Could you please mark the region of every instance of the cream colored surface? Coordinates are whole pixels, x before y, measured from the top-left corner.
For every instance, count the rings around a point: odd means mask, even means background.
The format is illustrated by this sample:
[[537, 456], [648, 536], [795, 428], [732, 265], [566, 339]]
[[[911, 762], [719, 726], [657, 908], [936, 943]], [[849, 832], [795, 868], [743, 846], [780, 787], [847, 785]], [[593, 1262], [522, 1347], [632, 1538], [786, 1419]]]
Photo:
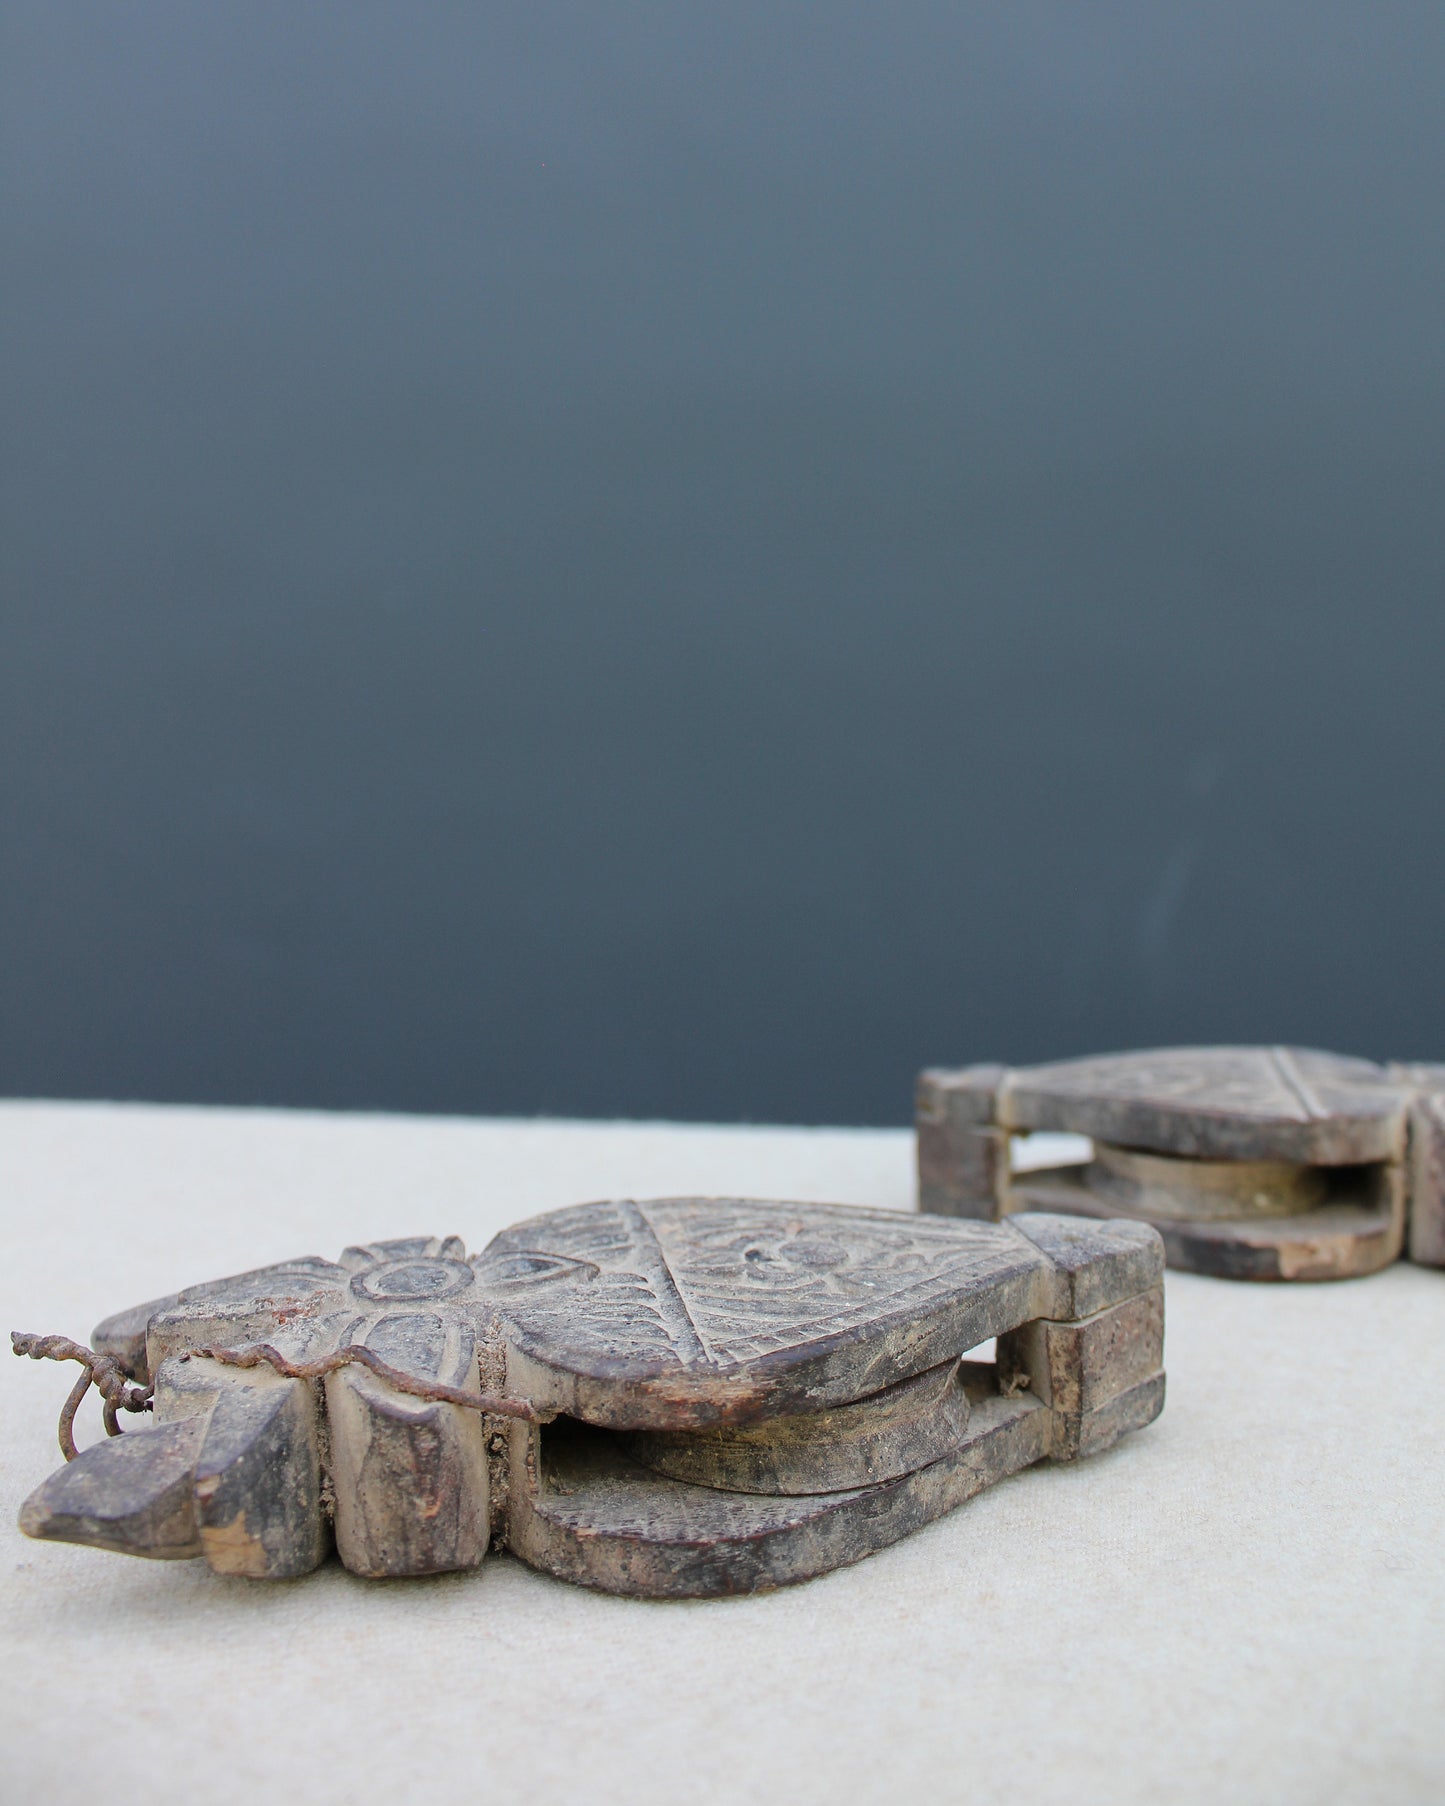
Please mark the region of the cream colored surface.
[[[0, 1657], [4, 1663], [3, 1800], [71, 1801], [368, 1802], [630, 1803], [954, 1801], [985, 1805], [1439, 1801], [1445, 1777], [1445, 1274], [1405, 1266], [1335, 1286], [1251, 1287], [1171, 1274], [1168, 1283], [1168, 1403], [1159, 1423], [1091, 1462], [1025, 1472], [892, 1550], [800, 1588], [742, 1601], [650, 1604], [590, 1595], [494, 1557], [476, 1575], [364, 1583], [333, 1566], [297, 1583], [218, 1581], [200, 1563], [162, 1564], [25, 1541], [13, 1527], [20, 1498], [58, 1462], [53, 1422], [73, 1372], [4, 1359]], [[298, 1253], [334, 1254], [348, 1241], [426, 1231], [461, 1233], [473, 1247], [523, 1215], [586, 1197], [701, 1192], [788, 1196], [907, 1207], [911, 1193], [909, 1136], [898, 1133], [438, 1120], [16, 1103], [0, 1107], [0, 1205], [7, 1233], [0, 1324], [84, 1336], [102, 1314], [180, 1284]], [[91, 1406], [80, 1440], [100, 1433]]]

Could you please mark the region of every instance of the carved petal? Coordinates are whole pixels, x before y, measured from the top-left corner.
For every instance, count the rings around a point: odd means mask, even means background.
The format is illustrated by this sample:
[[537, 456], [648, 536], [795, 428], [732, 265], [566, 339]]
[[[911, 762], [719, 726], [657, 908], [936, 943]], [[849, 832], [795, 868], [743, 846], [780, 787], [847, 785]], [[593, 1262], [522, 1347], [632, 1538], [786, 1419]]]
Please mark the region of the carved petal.
[[[450, 1571], [478, 1565], [486, 1552], [489, 1533], [488, 1471], [484, 1424], [477, 1411], [403, 1394], [358, 1365], [331, 1372], [325, 1383], [330, 1432], [337, 1552], [352, 1572], [375, 1577]], [[350, 1334], [391, 1366], [457, 1386], [477, 1387], [477, 1349], [472, 1329], [457, 1318], [412, 1309], [358, 1322]]]
[[153, 1314], [147, 1332], [147, 1359], [150, 1373], [158, 1373], [161, 1363], [171, 1355], [208, 1345], [238, 1346], [261, 1340], [271, 1340], [289, 1326], [303, 1327], [346, 1303], [348, 1274], [336, 1263], [308, 1257], [187, 1288]]
[[341, 1255], [341, 1265], [349, 1272], [361, 1271], [373, 1265], [413, 1259], [441, 1258], [461, 1260], [465, 1258], [465, 1246], [460, 1237], [417, 1236], [350, 1246]]

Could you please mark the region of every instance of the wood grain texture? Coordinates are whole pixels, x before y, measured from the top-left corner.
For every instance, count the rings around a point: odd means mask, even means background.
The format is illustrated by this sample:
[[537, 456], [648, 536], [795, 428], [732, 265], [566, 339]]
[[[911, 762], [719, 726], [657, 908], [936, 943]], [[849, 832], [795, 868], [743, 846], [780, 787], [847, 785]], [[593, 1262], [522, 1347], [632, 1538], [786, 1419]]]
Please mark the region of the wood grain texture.
[[[1158, 1236], [1141, 1224], [1022, 1214], [1001, 1225], [825, 1205], [733, 1199], [612, 1200], [553, 1212], [506, 1231], [471, 1260], [457, 1239], [418, 1237], [348, 1249], [337, 1263], [309, 1257], [198, 1286], [107, 1321], [99, 1333], [155, 1375], [155, 1426], [94, 1448], [31, 1495], [21, 1519], [28, 1534], [165, 1558], [202, 1555], [217, 1573], [253, 1579], [291, 1578], [313, 1569], [332, 1548], [354, 1573], [389, 1578], [476, 1567], [496, 1527], [524, 1560], [592, 1586], [664, 1596], [754, 1590], [806, 1577], [879, 1548], [1027, 1462], [1083, 1454], [1150, 1420], [1162, 1398], [1154, 1309], [1163, 1255]], [[959, 1363], [962, 1352], [995, 1335], [1010, 1355], [1002, 1393], [995, 1368]], [[562, 1419], [544, 1428], [483, 1401], [482, 1378], [513, 1393], [513, 1410]]]
[[997, 1365], [1001, 1385], [1006, 1392], [1025, 1384], [1050, 1410], [1054, 1421], [1049, 1453], [1056, 1459], [1070, 1459], [1108, 1447], [1124, 1432], [1152, 1420], [1163, 1406], [1164, 1292], [1161, 1283], [1138, 1296], [1075, 1322], [1038, 1320], [1000, 1338]]
[[994, 1124], [996, 1093], [1006, 1071], [998, 1065], [951, 1071], [927, 1070], [918, 1077], [915, 1102], [920, 1210], [995, 1221], [1003, 1214], [1009, 1179], [1009, 1133]]
[[931, 1367], [1029, 1317], [1048, 1312], [1060, 1281], [1051, 1260], [1013, 1227], [839, 1206], [728, 1199], [599, 1202], [557, 1211], [502, 1233], [478, 1260], [479, 1280], [497, 1304], [508, 1355], [508, 1384], [548, 1410], [617, 1429], [667, 1429], [741, 1423], [851, 1401]]
[[[1169, 1048], [1103, 1056], [1017, 1070], [992, 1067], [924, 1071], [917, 1093], [917, 1160], [920, 1208], [986, 1220], [1004, 1220], [1017, 1211], [1067, 1212], [1104, 1220], [1135, 1216], [1161, 1232], [1170, 1265], [1221, 1277], [1272, 1280], [1336, 1279], [1372, 1274], [1407, 1251], [1414, 1260], [1445, 1266], [1445, 1066], [1397, 1063], [1388, 1067], [1315, 1050], [1277, 1046]], [[1010, 1173], [1007, 1146], [981, 1153], [980, 1137], [1010, 1137], [1037, 1131], [1064, 1131], [1093, 1137], [1095, 1158], [1085, 1165]]]
[[[1353, 1202], [1349, 1179], [1334, 1201], [1299, 1216], [1235, 1221], [1189, 1221], [1160, 1217], [1148, 1220], [1161, 1239], [1168, 1264], [1174, 1268], [1223, 1278], [1261, 1281], [1341, 1279], [1368, 1275], [1390, 1264], [1402, 1254], [1406, 1223], [1404, 1175], [1400, 1166], [1385, 1165], [1353, 1170]], [[1023, 1210], [1073, 1213], [1101, 1220], [1116, 1220], [1131, 1211], [1089, 1187], [1083, 1166], [1039, 1171], [1019, 1176], [1012, 1195]]]
[[[159, 1505], [140, 1480], [149, 1454], [157, 1464], [168, 1443], [147, 1443], [148, 1431], [105, 1444], [59, 1475], [30, 1501], [31, 1532], [149, 1555], [202, 1554], [216, 1572], [253, 1578], [282, 1578], [310, 1571], [335, 1544], [344, 1565], [368, 1576], [419, 1574], [475, 1566], [486, 1552], [489, 1529], [489, 1482], [485, 1423], [477, 1411], [411, 1396], [361, 1367], [346, 1367], [320, 1381], [284, 1377], [266, 1365], [241, 1369], [202, 1356], [200, 1349], [266, 1346], [298, 1365], [352, 1346], [366, 1347], [401, 1374], [476, 1390], [480, 1347], [494, 1329], [493, 1311], [457, 1238], [413, 1237], [348, 1249], [337, 1263], [311, 1256], [201, 1284], [107, 1320], [95, 1331], [95, 1346], [125, 1352], [134, 1371], [154, 1373], [156, 1422], [190, 1451], [184, 1475], [167, 1458], [164, 1527]], [[95, 1476], [89, 1490], [109, 1497], [108, 1513], [77, 1509], [86, 1474]]]
[[204, 1420], [194, 1419], [137, 1430], [93, 1446], [53, 1474], [24, 1501], [19, 1516], [19, 1528], [31, 1538], [68, 1542], [155, 1559], [191, 1559], [203, 1553], [193, 1502], [194, 1472], [205, 1430]]
[[193, 1506], [202, 1553], [215, 1572], [255, 1579], [283, 1579], [309, 1572], [324, 1560], [332, 1543], [322, 1507], [321, 1436], [316, 1388], [307, 1382], [285, 1378], [268, 1368], [242, 1371], [190, 1355], [170, 1357], [157, 1378], [161, 1413], [171, 1421], [203, 1422], [204, 1433], [192, 1477]]
[[[447, 1572], [479, 1565], [488, 1548], [490, 1511], [486, 1428], [481, 1414], [457, 1405], [407, 1396], [362, 1367], [348, 1367], [329, 1374], [324, 1381], [327, 1420], [330, 1427], [336, 1547], [343, 1564], [354, 1573], [376, 1577]], [[460, 1387], [477, 1388], [477, 1337], [471, 1325], [429, 1310], [394, 1311], [352, 1327], [347, 1338], [375, 1351], [391, 1366]]]
[[770, 1419], [760, 1425], [684, 1431], [623, 1432], [622, 1447], [639, 1464], [672, 1478], [728, 1491], [780, 1495], [818, 1494], [868, 1486], [909, 1473], [942, 1457], [960, 1443], [968, 1428], [969, 1404], [955, 1360], [852, 1403]]
[[1010, 1227], [1028, 1239], [1048, 1260], [1056, 1278], [1053, 1306], [1042, 1314], [1054, 1320], [1083, 1318], [1155, 1286], [1162, 1278], [1165, 1251], [1158, 1233], [1150, 1226], [1130, 1219], [1087, 1223], [1071, 1217], [1047, 1212], [1022, 1212], [1010, 1218]]
[[1391, 1065], [1389, 1073], [1407, 1087], [1410, 1094], [1408, 1172], [1409, 1204], [1408, 1258], [1422, 1264], [1445, 1268], [1445, 1065], [1435, 1064]]
[[540, 1431], [518, 1424], [511, 1434], [526, 1450], [514, 1452], [514, 1471], [529, 1476], [530, 1484], [515, 1490], [509, 1523], [508, 1544], [527, 1563], [569, 1581], [610, 1592], [658, 1598], [706, 1597], [764, 1591], [808, 1579], [866, 1556], [957, 1507], [986, 1487], [1048, 1455], [1052, 1437], [1052, 1414], [1027, 1394], [999, 1397], [990, 1370], [974, 1387], [968, 1432], [948, 1455], [924, 1468], [874, 1486], [810, 1497], [761, 1496], [714, 1490], [664, 1478], [629, 1460], [617, 1437], [587, 1426], [565, 1422]]
[[1147, 1220], [1167, 1219], [1232, 1221], [1298, 1215], [1328, 1202], [1332, 1169], [1274, 1161], [1232, 1161], [1146, 1154], [1098, 1141], [1093, 1161], [1086, 1167], [1086, 1181], [1093, 1190]]
[[1282, 1047], [1215, 1046], [1160, 1049], [1097, 1057], [1010, 1071], [999, 1083], [996, 1120], [1009, 1129], [1070, 1131], [1144, 1151], [1209, 1159], [1276, 1160], [1327, 1166], [1390, 1160], [1402, 1154], [1405, 1133], [1403, 1100], [1382, 1066], [1315, 1050]]

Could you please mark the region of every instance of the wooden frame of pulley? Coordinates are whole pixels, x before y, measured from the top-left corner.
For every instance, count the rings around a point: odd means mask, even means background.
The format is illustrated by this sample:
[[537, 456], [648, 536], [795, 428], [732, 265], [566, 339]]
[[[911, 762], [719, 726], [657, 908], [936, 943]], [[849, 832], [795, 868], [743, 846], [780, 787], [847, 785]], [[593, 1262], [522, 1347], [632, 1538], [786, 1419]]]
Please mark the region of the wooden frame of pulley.
[[[1162, 1234], [1170, 1266], [1230, 1278], [1284, 1280], [1348, 1278], [1374, 1273], [1403, 1255], [1427, 1265], [1445, 1266], [1445, 1065], [1384, 1065], [1313, 1050], [1288, 1047], [1210, 1046], [1140, 1051], [1017, 1069], [995, 1066], [927, 1070], [919, 1077], [915, 1116], [920, 1208], [930, 1212], [993, 1220], [1027, 1209], [1149, 1222]], [[1090, 1158], [1021, 1171], [1017, 1144], [1040, 1131], [1090, 1137]]]
[[[1152, 1420], [1163, 1405], [1162, 1243], [1147, 1226], [1025, 1214], [997, 1224], [819, 1204], [697, 1198], [602, 1202], [555, 1211], [508, 1230], [471, 1258], [456, 1239], [416, 1238], [349, 1249], [338, 1263], [309, 1257], [196, 1287], [106, 1320], [87, 1356], [151, 1393], [154, 1425], [94, 1445], [43, 1483], [21, 1510], [27, 1534], [162, 1558], [204, 1557], [217, 1572], [260, 1579], [298, 1576], [335, 1554], [359, 1575], [398, 1576], [477, 1567], [498, 1546], [551, 1575], [610, 1591], [656, 1598], [748, 1593], [806, 1579], [874, 1552], [1030, 1463], [1091, 1455]], [[994, 1361], [963, 1358], [996, 1337]]]

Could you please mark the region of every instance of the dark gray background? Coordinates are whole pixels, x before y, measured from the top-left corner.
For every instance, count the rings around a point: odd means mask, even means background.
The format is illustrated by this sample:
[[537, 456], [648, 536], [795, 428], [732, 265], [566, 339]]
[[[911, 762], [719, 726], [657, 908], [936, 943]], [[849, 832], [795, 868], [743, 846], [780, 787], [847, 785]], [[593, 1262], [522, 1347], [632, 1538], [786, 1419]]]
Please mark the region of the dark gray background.
[[1196, 1039], [1285, 1038], [1378, 1055], [1442, 1056], [1442, 760], [1445, 9], [1417, 4], [767, 4], [92, 5], [6, 0], [3, 17], [5, 383], [0, 888], [0, 1092], [471, 1110], [901, 1122], [918, 1064]]

